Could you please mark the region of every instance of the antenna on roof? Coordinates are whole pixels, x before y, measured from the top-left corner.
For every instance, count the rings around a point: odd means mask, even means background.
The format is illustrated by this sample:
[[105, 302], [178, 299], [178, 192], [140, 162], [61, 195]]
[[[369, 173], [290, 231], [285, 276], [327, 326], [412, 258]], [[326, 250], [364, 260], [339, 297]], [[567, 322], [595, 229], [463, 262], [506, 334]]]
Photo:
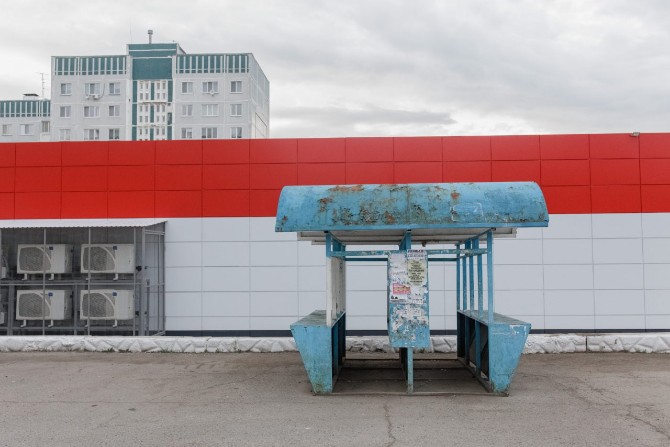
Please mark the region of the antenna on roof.
[[150, 45], [152, 42], [152, 40], [153, 30], [150, 29], [146, 32], [148, 32], [149, 42]]

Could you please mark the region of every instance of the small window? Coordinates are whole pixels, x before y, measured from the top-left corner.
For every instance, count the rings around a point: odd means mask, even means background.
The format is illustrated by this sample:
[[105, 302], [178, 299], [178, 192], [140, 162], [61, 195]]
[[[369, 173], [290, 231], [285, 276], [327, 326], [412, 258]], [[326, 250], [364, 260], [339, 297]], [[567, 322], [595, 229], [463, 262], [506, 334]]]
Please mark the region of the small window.
[[239, 139], [242, 138], [242, 127], [232, 127], [231, 130], [231, 138], [235, 139]]
[[109, 83], [109, 95], [120, 95], [120, 83], [118, 82], [113, 82]]
[[71, 129], [59, 129], [59, 140], [62, 141], [70, 141], [71, 139]]
[[98, 106], [84, 106], [84, 117], [87, 118], [91, 118], [98, 117], [99, 115], [99, 110]]
[[70, 118], [71, 116], [71, 106], [60, 106], [59, 113], [59, 117], [62, 118]]
[[202, 107], [202, 115], [205, 116], [218, 116], [219, 112], [218, 108], [218, 104], [203, 104]]
[[202, 139], [216, 139], [217, 137], [217, 128], [215, 127], [205, 127], [203, 128], [202, 129]]
[[193, 92], [193, 82], [182, 82], [181, 85], [181, 93], [184, 94], [192, 94]]
[[202, 87], [203, 93], [207, 93], [214, 94], [218, 93], [218, 82], [216, 81], [207, 81], [202, 83]]
[[120, 129], [116, 128], [112, 128], [110, 129], [109, 130], [109, 140], [119, 140], [120, 138]]
[[86, 141], [99, 140], [100, 136], [100, 134], [99, 129], [84, 129], [84, 140]]
[[242, 116], [242, 104], [231, 104], [231, 116]]
[[67, 96], [67, 95], [71, 95], [71, 83], [61, 83], [60, 86], [60, 95]]
[[191, 104], [186, 104], [181, 106], [181, 116], [185, 117], [189, 117], [193, 115], [193, 105]]
[[32, 135], [33, 133], [33, 125], [31, 124], [20, 124], [20, 135], [25, 136]]
[[85, 94], [87, 97], [90, 96], [100, 96], [100, 84], [98, 83], [86, 83], [85, 86]]
[[109, 111], [109, 117], [119, 117], [120, 115], [120, 106], [118, 105], [110, 105], [108, 109]]
[[181, 138], [184, 139], [192, 139], [193, 137], [193, 135], [192, 128], [182, 128], [181, 131]]
[[11, 135], [11, 124], [3, 124], [2, 127], [2, 134], [3, 136], [7, 136]]
[[48, 121], [42, 121], [41, 124], [41, 133], [49, 133], [50, 131], [50, 122]]
[[231, 90], [230, 88], [231, 93], [241, 93], [242, 91], [242, 81], [231, 81]]

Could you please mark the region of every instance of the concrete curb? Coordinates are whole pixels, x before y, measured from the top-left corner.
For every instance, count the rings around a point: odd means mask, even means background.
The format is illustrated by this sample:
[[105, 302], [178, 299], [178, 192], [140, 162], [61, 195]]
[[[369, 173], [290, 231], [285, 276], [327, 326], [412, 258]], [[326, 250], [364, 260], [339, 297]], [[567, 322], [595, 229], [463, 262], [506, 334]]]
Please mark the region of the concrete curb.
[[[2, 336], [0, 340], [0, 352], [138, 352], [157, 353], [161, 352], [180, 353], [273, 352], [289, 352], [297, 350], [294, 340], [289, 337], [263, 338], [239, 337], [139, 337], [71, 336]], [[621, 352], [670, 353], [670, 333], [650, 333], [648, 334], [601, 334], [597, 335], [573, 334], [529, 335], [524, 350], [524, 354], [592, 352]], [[347, 337], [347, 350], [353, 352], [393, 352], [385, 336], [372, 336], [370, 337]], [[456, 352], [456, 336], [433, 336], [431, 340], [431, 347], [425, 352], [451, 353]]]

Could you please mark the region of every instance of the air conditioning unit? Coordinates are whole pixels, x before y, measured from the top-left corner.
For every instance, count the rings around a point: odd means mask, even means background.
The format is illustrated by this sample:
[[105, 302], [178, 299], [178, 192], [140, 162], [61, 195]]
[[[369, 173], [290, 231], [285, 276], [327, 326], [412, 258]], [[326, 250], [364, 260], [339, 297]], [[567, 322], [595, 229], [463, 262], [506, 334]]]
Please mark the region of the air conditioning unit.
[[81, 273], [112, 273], [118, 276], [119, 273], [133, 273], [135, 265], [135, 248], [133, 244], [83, 244], [81, 251]]
[[213, 96], [219, 92], [215, 90], [209, 90], [208, 93]]
[[129, 320], [135, 318], [133, 290], [95, 289], [90, 290], [82, 290], [80, 293], [80, 318], [83, 320]]
[[27, 274], [34, 274], [47, 273], [53, 275], [57, 273], [70, 273], [72, 270], [72, 258], [73, 246], [64, 244], [55, 244], [50, 245], [36, 244], [31, 245], [25, 244], [19, 244], [17, 251], [17, 273], [24, 274], [24, 279], [27, 279]]
[[1, 311], [0, 312], [0, 325], [4, 325], [6, 322], [5, 320], [6, 316], [5, 312]]
[[65, 320], [71, 318], [72, 313], [70, 293], [63, 290], [52, 290], [35, 289], [31, 290], [21, 290], [17, 291], [16, 304], [16, 320], [24, 320], [24, 326], [26, 320]]
[[91, 97], [95, 100], [100, 99], [101, 95], [99, 94], [92, 94]]

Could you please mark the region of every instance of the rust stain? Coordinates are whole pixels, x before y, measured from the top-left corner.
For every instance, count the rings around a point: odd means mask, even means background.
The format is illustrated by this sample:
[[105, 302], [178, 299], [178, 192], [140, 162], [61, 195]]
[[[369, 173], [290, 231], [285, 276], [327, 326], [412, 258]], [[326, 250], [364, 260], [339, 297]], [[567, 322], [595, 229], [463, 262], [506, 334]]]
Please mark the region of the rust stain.
[[319, 200], [319, 211], [321, 212], [325, 212], [328, 204], [333, 202], [333, 199], [329, 197], [325, 197], [320, 199]]
[[456, 191], [452, 191], [451, 194], [451, 198], [454, 200], [458, 200], [461, 194], [460, 193]]
[[355, 192], [362, 191], [363, 187], [362, 183], [357, 185], [339, 185], [332, 187], [334, 188], [329, 189], [334, 192]]
[[384, 216], [385, 223], [391, 225], [395, 223], [396, 221], [395, 217], [388, 211], [385, 211]]

